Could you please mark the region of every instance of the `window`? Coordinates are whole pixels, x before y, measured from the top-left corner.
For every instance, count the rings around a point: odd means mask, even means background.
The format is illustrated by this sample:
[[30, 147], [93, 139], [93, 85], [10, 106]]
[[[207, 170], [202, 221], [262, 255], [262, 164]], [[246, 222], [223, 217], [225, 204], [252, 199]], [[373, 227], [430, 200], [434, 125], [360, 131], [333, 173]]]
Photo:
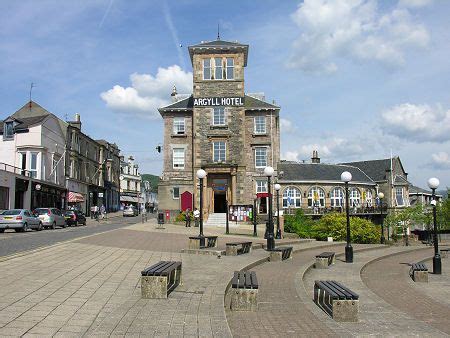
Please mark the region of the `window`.
[[224, 107], [215, 107], [217, 108], [213, 108], [213, 125], [216, 126], [221, 126], [225, 125], [225, 111]]
[[342, 188], [334, 188], [330, 193], [330, 203], [331, 207], [338, 208], [343, 206], [344, 204], [344, 193]]
[[403, 194], [403, 188], [401, 187], [397, 187], [396, 190], [396, 202], [397, 206], [404, 206], [405, 204]]
[[266, 121], [265, 116], [256, 116], [254, 120], [254, 132], [257, 134], [265, 134], [266, 132]]
[[349, 191], [349, 199], [350, 207], [359, 207], [361, 203], [361, 194], [359, 190], [355, 188], [351, 188]]
[[232, 58], [226, 58], [226, 79], [234, 79], [234, 59]]
[[69, 174], [71, 178], [76, 178], [75, 173], [75, 166], [74, 159], [71, 159], [70, 162]]
[[373, 205], [373, 195], [371, 190], [367, 189], [364, 193], [364, 195], [363, 197], [365, 202], [365, 206], [368, 207], [372, 207]]
[[13, 139], [14, 137], [14, 128], [12, 120], [11, 122], [7, 122], [4, 124], [3, 137], [4, 140]]
[[185, 165], [185, 149], [183, 148], [174, 148], [173, 151], [173, 168], [176, 169], [184, 169]]
[[216, 162], [224, 162], [226, 159], [226, 144], [224, 141], [221, 141], [217, 142], [213, 142], [213, 161]]
[[185, 134], [185, 119], [182, 117], [175, 117], [173, 123], [173, 133], [176, 135], [181, 135]]
[[26, 165], [26, 153], [24, 152], [25, 153], [21, 153], [21, 170], [22, 168], [21, 174], [24, 175], [25, 175], [27, 166]]
[[173, 187], [173, 199], [179, 199], [180, 195], [180, 192], [179, 187]]
[[37, 158], [38, 154], [36, 153], [31, 153], [30, 163], [30, 167], [29, 172], [30, 170], [30, 176], [33, 178], [37, 178]]
[[258, 168], [262, 168], [267, 166], [267, 148], [265, 147], [256, 147], [255, 150], [255, 167]]
[[215, 58], [214, 60], [215, 70], [214, 75], [215, 73], [214, 79], [219, 80], [220, 80], [223, 78], [222, 67], [222, 58]]
[[206, 80], [210, 80], [211, 78], [211, 60], [209, 59], [204, 59], [203, 62], [203, 79]]
[[283, 195], [283, 199], [282, 204], [284, 208], [292, 207], [297, 208], [301, 207], [301, 194], [300, 190], [294, 187], [288, 187], [284, 190]]
[[314, 187], [309, 190], [308, 197], [308, 208], [317, 207], [321, 208], [325, 207], [325, 195], [324, 190], [318, 187]]
[[268, 192], [267, 185], [267, 180], [256, 180], [256, 193], [263, 193]]

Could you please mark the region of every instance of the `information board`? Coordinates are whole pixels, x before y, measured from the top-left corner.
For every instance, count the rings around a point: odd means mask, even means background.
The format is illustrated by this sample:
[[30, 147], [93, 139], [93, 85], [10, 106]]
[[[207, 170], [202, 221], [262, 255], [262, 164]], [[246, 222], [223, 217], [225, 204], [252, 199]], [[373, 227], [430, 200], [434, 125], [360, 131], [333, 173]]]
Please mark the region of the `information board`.
[[231, 205], [230, 204], [228, 213], [229, 221], [240, 222], [248, 222], [252, 221], [253, 215], [253, 206], [251, 205]]

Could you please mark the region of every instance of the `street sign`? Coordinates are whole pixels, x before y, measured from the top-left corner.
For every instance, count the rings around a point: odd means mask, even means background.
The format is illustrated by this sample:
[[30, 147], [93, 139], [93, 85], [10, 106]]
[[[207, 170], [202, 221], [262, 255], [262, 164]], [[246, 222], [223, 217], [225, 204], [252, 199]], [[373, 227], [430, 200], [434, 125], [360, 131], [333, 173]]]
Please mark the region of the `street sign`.
[[103, 198], [103, 195], [105, 194], [101, 193], [98, 193], [98, 197]]

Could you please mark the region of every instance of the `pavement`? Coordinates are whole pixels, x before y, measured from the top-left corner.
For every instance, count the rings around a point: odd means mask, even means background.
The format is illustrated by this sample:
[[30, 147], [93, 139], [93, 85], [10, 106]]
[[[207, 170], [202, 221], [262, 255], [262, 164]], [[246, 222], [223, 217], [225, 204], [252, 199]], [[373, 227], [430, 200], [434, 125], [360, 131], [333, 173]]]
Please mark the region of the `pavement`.
[[[144, 223], [138, 223], [117, 229], [70, 240], [23, 254], [12, 255], [0, 260], [0, 336], [49, 337], [116, 336], [171, 337], [292, 336], [415, 335], [448, 336], [446, 324], [433, 325], [417, 317], [411, 308], [400, 309], [386, 300], [380, 287], [366, 282], [364, 278], [382, 280], [392, 271], [377, 267], [377, 263], [401, 253], [403, 261], [429, 256], [430, 249], [395, 247], [386, 247], [378, 245], [355, 245], [355, 263], [347, 264], [340, 261], [328, 270], [310, 269], [315, 253], [329, 250], [330, 244], [335, 252], [343, 253], [343, 244], [311, 241], [298, 241], [292, 244], [296, 252], [292, 260], [281, 262], [267, 262], [268, 253], [262, 249], [254, 250], [249, 254], [232, 257], [189, 254], [180, 252], [188, 246], [188, 235], [198, 234], [198, 229], [166, 224], [164, 229], [157, 229], [154, 218]], [[361, 294], [360, 323], [335, 323], [311, 301], [312, 281], [317, 278], [344, 280], [346, 285]], [[183, 284], [178, 286], [167, 299], [149, 300], [140, 298], [140, 270], [161, 260], [182, 260]], [[257, 272], [260, 285], [258, 310], [254, 312], [230, 312], [225, 309], [226, 299], [225, 294], [234, 271], [250, 267]], [[415, 298], [425, 296], [427, 301], [438, 304], [436, 287], [448, 286], [450, 265], [448, 258], [443, 265], [443, 275], [426, 285], [408, 285], [414, 290], [408, 297]], [[218, 234], [220, 248], [228, 241], [247, 239], [263, 243], [262, 237], [252, 238], [252, 227], [243, 227], [229, 235], [223, 235], [224, 228], [205, 228], [205, 234]], [[448, 319], [449, 305], [441, 301], [439, 308]], [[395, 286], [397, 279], [407, 279], [401, 271], [388, 287]], [[393, 263], [390, 269], [397, 270], [399, 264]], [[276, 243], [293, 241], [286, 239]]]

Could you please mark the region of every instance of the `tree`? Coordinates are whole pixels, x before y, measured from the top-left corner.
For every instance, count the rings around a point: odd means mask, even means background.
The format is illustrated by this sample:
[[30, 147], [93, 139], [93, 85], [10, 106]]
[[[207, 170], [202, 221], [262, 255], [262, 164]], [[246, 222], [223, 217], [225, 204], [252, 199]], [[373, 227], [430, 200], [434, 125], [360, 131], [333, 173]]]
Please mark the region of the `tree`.
[[284, 215], [284, 232], [295, 233], [300, 236], [298, 237], [305, 238], [312, 238], [312, 230], [313, 220], [309, 217], [305, 216], [302, 209], [297, 209], [294, 215]]

